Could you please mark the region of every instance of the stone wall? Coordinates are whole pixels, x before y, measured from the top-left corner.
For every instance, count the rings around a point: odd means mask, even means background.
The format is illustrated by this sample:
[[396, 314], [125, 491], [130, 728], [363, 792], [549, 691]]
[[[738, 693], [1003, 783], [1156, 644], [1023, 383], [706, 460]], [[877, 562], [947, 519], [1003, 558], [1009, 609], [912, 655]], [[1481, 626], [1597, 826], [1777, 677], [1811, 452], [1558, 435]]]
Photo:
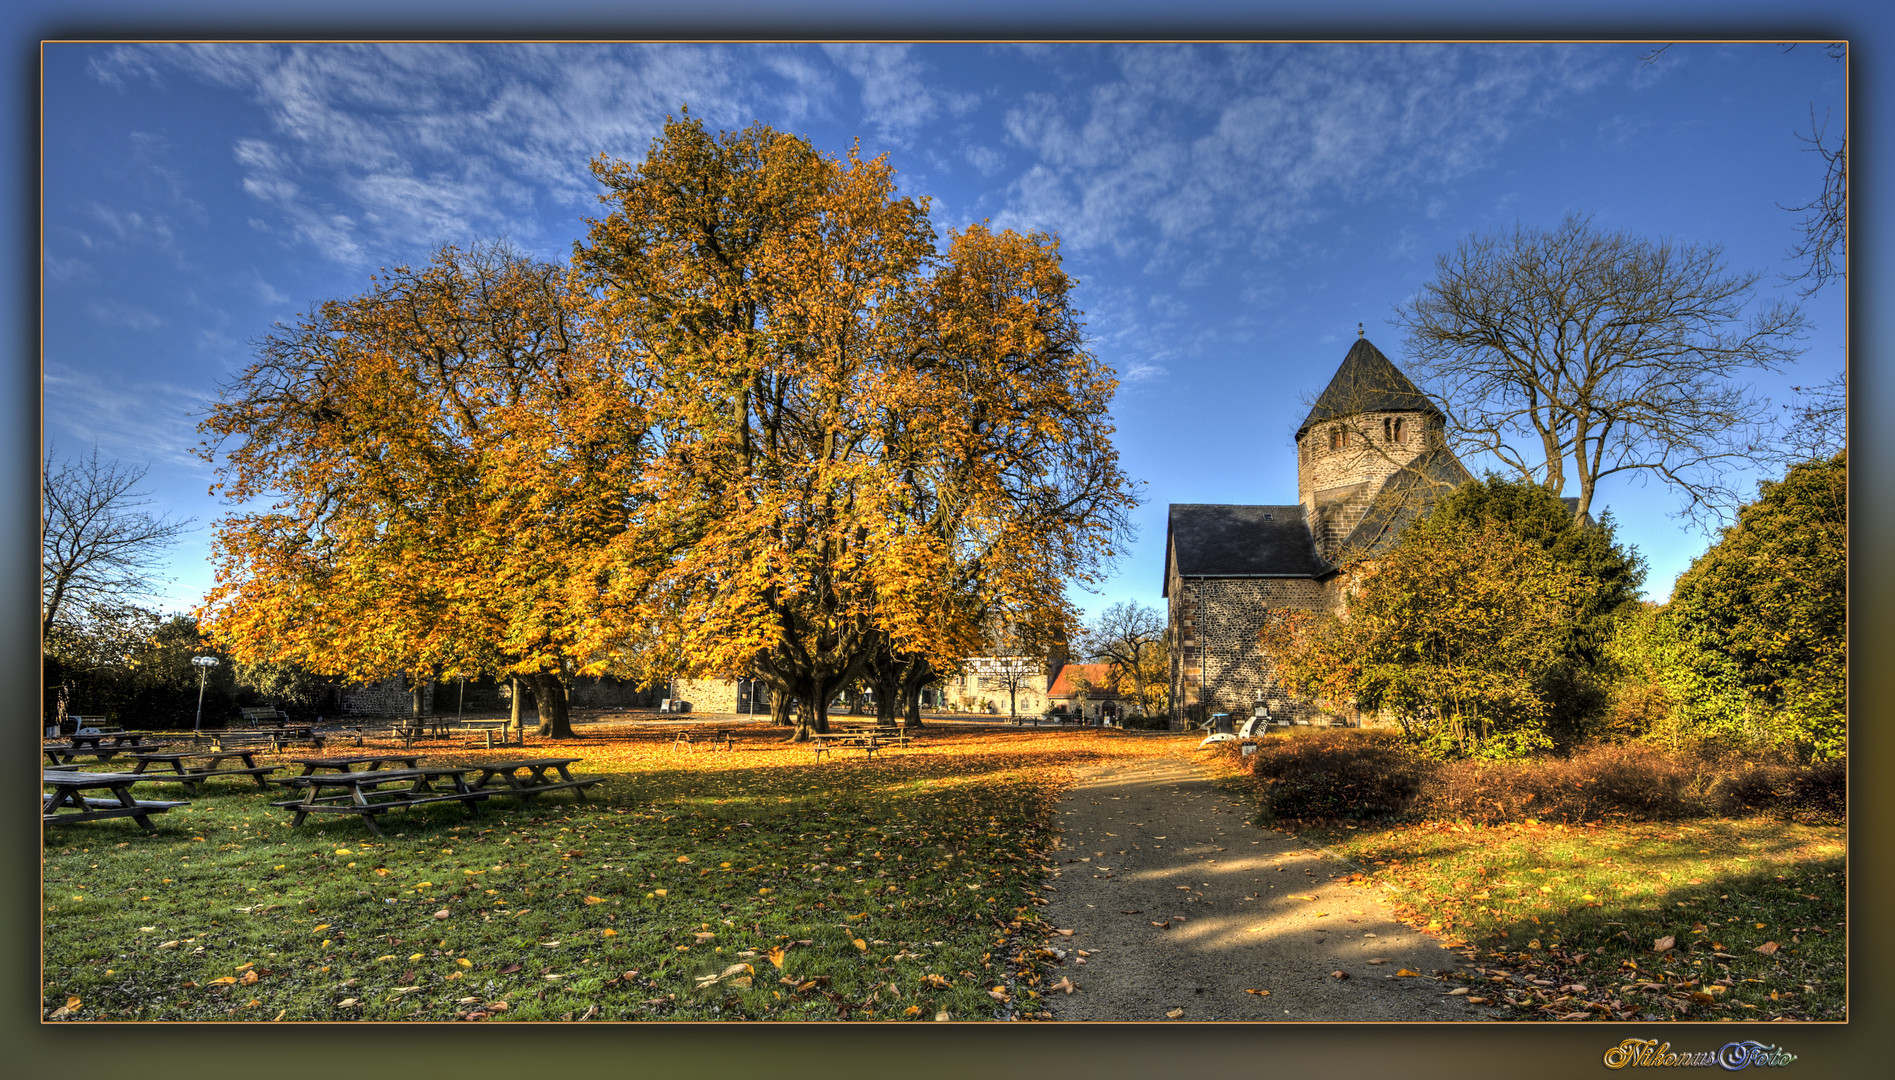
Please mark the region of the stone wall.
[[[412, 689], [405, 675], [371, 684], [359, 684], [342, 689], [338, 696], [343, 714], [351, 716], [407, 716], [413, 713]], [[435, 702], [435, 684], [430, 683], [423, 692], [424, 711], [430, 710]]]
[[1238, 578], [1184, 579], [1174, 576], [1169, 592], [1173, 647], [1171, 689], [1173, 729], [1180, 729], [1192, 722], [1197, 702], [1205, 703], [1204, 713], [1227, 712], [1235, 718], [1249, 717], [1258, 698], [1268, 703], [1273, 717], [1311, 720], [1326, 714], [1311, 703], [1292, 698], [1276, 680], [1273, 663], [1258, 639], [1270, 610], [1325, 610], [1333, 602], [1334, 592], [1327, 584], [1306, 578]]
[[[1298, 497], [1305, 510], [1320, 554], [1329, 559], [1366, 513], [1374, 495], [1391, 476], [1428, 449], [1442, 444], [1441, 421], [1416, 412], [1373, 412], [1316, 425], [1297, 440]], [[1395, 439], [1397, 421], [1401, 423], [1400, 438]]]

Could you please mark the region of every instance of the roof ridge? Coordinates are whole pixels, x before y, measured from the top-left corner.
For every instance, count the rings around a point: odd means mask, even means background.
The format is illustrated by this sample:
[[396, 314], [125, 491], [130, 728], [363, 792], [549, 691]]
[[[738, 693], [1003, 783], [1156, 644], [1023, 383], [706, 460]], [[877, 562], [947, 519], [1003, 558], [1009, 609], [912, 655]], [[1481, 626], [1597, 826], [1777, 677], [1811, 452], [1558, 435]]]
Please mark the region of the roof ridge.
[[1335, 374], [1297, 430], [1299, 439], [1310, 427], [1325, 420], [1375, 411], [1415, 411], [1437, 416], [1443, 415], [1435, 403], [1385, 355], [1364, 337], [1360, 337], [1351, 347]]

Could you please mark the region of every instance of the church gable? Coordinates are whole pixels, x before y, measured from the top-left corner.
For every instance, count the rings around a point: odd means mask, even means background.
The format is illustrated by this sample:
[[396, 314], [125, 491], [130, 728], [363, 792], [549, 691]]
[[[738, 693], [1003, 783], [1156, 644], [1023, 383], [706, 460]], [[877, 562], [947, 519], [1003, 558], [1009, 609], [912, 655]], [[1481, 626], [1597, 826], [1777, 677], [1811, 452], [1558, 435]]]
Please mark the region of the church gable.
[[1295, 505], [1172, 504], [1168, 518], [1164, 594], [1167, 598], [1174, 724], [1183, 724], [1186, 714], [1218, 709], [1246, 715], [1255, 704], [1269, 704], [1275, 715], [1322, 720], [1312, 703], [1290, 700], [1275, 679], [1274, 660], [1262, 650], [1259, 634], [1272, 610], [1324, 610], [1334, 603], [1339, 565], [1381, 551], [1443, 494], [1472, 478], [1443, 441], [1444, 414], [1366, 338], [1358, 339], [1296, 433], [1298, 501]]

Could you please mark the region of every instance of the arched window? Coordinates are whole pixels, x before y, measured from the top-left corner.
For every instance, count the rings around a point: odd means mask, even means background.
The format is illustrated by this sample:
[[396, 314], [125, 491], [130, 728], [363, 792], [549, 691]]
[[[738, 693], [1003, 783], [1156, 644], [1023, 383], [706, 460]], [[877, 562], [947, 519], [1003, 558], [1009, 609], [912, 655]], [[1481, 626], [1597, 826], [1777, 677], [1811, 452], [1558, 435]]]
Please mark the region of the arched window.
[[1383, 425], [1385, 442], [1398, 445], [1404, 443], [1404, 422], [1402, 418], [1384, 418]]

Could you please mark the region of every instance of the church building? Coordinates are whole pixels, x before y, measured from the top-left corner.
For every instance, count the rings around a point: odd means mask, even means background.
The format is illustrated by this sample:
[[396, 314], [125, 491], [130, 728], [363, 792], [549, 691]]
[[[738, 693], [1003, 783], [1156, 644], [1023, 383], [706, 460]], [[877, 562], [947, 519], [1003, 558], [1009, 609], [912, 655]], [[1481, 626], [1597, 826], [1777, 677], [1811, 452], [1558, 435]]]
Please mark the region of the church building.
[[1296, 432], [1298, 503], [1286, 505], [1171, 504], [1168, 513], [1164, 591], [1170, 628], [1172, 725], [1175, 729], [1219, 711], [1247, 717], [1257, 701], [1269, 704], [1272, 716], [1316, 722], [1356, 722], [1355, 717], [1330, 715], [1283, 692], [1258, 638], [1271, 609], [1327, 610], [1339, 600], [1351, 564], [1385, 549], [1409, 521], [1427, 512], [1437, 498], [1472, 477], [1445, 444], [1443, 412], [1376, 347], [1360, 336]]

